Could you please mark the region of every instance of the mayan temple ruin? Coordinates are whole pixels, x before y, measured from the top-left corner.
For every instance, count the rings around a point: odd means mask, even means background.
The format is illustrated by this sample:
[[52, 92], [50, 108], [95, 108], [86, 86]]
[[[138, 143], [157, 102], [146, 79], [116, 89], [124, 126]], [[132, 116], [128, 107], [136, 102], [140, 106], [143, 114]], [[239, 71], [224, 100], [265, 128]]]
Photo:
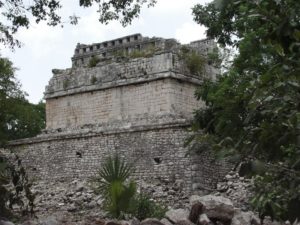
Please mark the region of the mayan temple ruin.
[[186, 192], [191, 193], [200, 189], [209, 189], [214, 188], [217, 182], [227, 171], [222, 162], [215, 162], [211, 156], [206, 152], [196, 155], [187, 155], [187, 149], [184, 143], [189, 134], [187, 129], [190, 125], [194, 110], [204, 105], [195, 99], [194, 94], [196, 88], [206, 78], [214, 79], [218, 70], [204, 61], [201, 72], [192, 70], [185, 59], [185, 52], [196, 53], [204, 58], [215, 45], [212, 40], [205, 40], [195, 41], [185, 45], [178, 43], [175, 39], [153, 38], [143, 37], [140, 33], [108, 41], [88, 45], [82, 44], [77, 44], [72, 60], [72, 67], [67, 69], [53, 69], [53, 76], [45, 90], [46, 110], [46, 128], [43, 133], [33, 138], [14, 141], [10, 143], [10, 147], [21, 157], [31, 176], [38, 180], [62, 180], [85, 179], [94, 175], [106, 156], [117, 153], [136, 166], [134, 177], [137, 181], [149, 182], [156, 181], [175, 183], [180, 183]]

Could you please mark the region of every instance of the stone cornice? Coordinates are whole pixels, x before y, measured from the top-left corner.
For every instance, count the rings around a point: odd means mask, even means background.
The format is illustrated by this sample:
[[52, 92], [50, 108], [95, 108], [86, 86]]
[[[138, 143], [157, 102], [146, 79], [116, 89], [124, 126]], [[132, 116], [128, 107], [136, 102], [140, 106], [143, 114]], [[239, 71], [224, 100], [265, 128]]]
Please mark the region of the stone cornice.
[[136, 77], [132, 78], [115, 80], [110, 82], [96, 84], [94, 85], [86, 85], [79, 87], [70, 88], [66, 90], [58, 90], [52, 93], [48, 92], [49, 93], [45, 93], [45, 99], [49, 99], [59, 97], [77, 94], [80, 93], [95, 91], [124, 86], [137, 84], [149, 82], [151, 81], [164, 79], [169, 78], [179, 80], [185, 82], [192, 83], [198, 85], [202, 83], [202, 80], [195, 76], [182, 74], [177, 71], [167, 70], [169, 71], [162, 71], [157, 73], [147, 74], [147, 77]]
[[191, 121], [186, 119], [174, 119], [173, 121], [161, 123], [157, 123], [144, 125], [138, 125], [118, 127], [119, 128], [111, 127], [113, 128], [107, 127], [102, 127], [104, 126], [97, 127], [93, 124], [93, 128], [85, 129], [79, 129], [67, 130], [59, 132], [58, 131], [51, 133], [47, 134], [43, 134], [32, 138], [28, 138], [11, 141], [7, 144], [7, 148], [14, 146], [24, 145], [43, 142], [59, 140], [74, 139], [92, 137], [102, 135], [107, 135], [123, 133], [137, 132], [173, 128], [187, 128], [191, 125]]

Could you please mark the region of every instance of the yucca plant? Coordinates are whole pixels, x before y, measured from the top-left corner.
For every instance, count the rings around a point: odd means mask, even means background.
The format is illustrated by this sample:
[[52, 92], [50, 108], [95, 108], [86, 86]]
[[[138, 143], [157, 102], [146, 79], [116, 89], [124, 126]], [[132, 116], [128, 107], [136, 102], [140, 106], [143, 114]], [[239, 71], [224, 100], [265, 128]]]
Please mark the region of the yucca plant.
[[127, 182], [128, 179], [133, 171], [133, 167], [132, 164], [127, 163], [124, 159], [120, 158], [116, 153], [114, 156], [110, 156], [107, 158], [98, 172], [97, 176], [93, 180], [93, 182], [96, 186], [96, 191], [102, 194], [105, 199], [105, 208], [109, 213], [112, 217], [121, 218], [125, 214], [130, 212], [130, 206], [134, 196], [136, 192], [136, 185], [134, 181]]

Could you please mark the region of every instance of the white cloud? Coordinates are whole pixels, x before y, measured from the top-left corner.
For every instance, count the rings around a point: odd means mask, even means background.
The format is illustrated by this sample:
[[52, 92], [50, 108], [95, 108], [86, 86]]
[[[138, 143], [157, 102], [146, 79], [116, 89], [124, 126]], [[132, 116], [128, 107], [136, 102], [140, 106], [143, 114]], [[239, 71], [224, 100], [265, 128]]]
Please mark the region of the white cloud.
[[175, 38], [184, 44], [190, 43], [192, 41], [198, 40], [206, 38], [205, 31], [206, 31], [205, 27], [194, 23], [188, 22], [189, 23], [185, 23], [175, 31]]
[[39, 59], [43, 57], [45, 57], [53, 51], [53, 46], [54, 46], [63, 41], [63, 30], [59, 27], [50, 27], [45, 24], [47, 23], [39, 23], [41, 24], [36, 24], [32, 26], [28, 29], [23, 29], [18, 32], [17, 39], [24, 43], [26, 47], [29, 46], [31, 47], [27, 49], [31, 52], [31, 56], [35, 59]]

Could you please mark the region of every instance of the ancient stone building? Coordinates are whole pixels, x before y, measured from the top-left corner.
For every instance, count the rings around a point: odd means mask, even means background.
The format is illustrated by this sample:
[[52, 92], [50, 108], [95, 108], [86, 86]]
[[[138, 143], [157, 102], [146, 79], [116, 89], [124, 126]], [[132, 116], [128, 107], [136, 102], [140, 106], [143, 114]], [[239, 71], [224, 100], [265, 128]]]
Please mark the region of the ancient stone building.
[[[184, 190], [191, 192], [198, 189], [213, 188], [217, 180], [227, 172], [221, 162], [214, 162], [211, 156], [207, 153], [186, 156], [187, 150], [183, 145], [188, 135], [188, 129], [195, 109], [202, 107], [202, 103], [194, 98], [195, 89], [202, 82], [204, 77], [213, 79], [218, 71], [212, 66], [207, 64], [207, 60], [199, 61], [215, 46], [211, 40], [194, 41], [188, 45], [182, 45], [173, 39], [153, 38], [144, 37], [136, 34], [109, 41], [89, 45], [77, 44], [72, 61], [72, 68], [62, 70], [54, 69], [53, 76], [45, 90], [47, 125], [46, 130], [40, 135], [34, 138], [15, 141], [11, 143], [11, 147], [22, 156], [23, 160], [31, 174], [37, 179], [48, 180], [71, 180], [75, 178], [82, 179], [93, 176], [107, 155], [117, 152], [135, 165], [136, 169], [134, 176], [136, 180], [147, 182], [160, 181], [176, 182], [182, 184]], [[190, 53], [202, 65], [195, 70], [191, 68], [188, 58]]]

